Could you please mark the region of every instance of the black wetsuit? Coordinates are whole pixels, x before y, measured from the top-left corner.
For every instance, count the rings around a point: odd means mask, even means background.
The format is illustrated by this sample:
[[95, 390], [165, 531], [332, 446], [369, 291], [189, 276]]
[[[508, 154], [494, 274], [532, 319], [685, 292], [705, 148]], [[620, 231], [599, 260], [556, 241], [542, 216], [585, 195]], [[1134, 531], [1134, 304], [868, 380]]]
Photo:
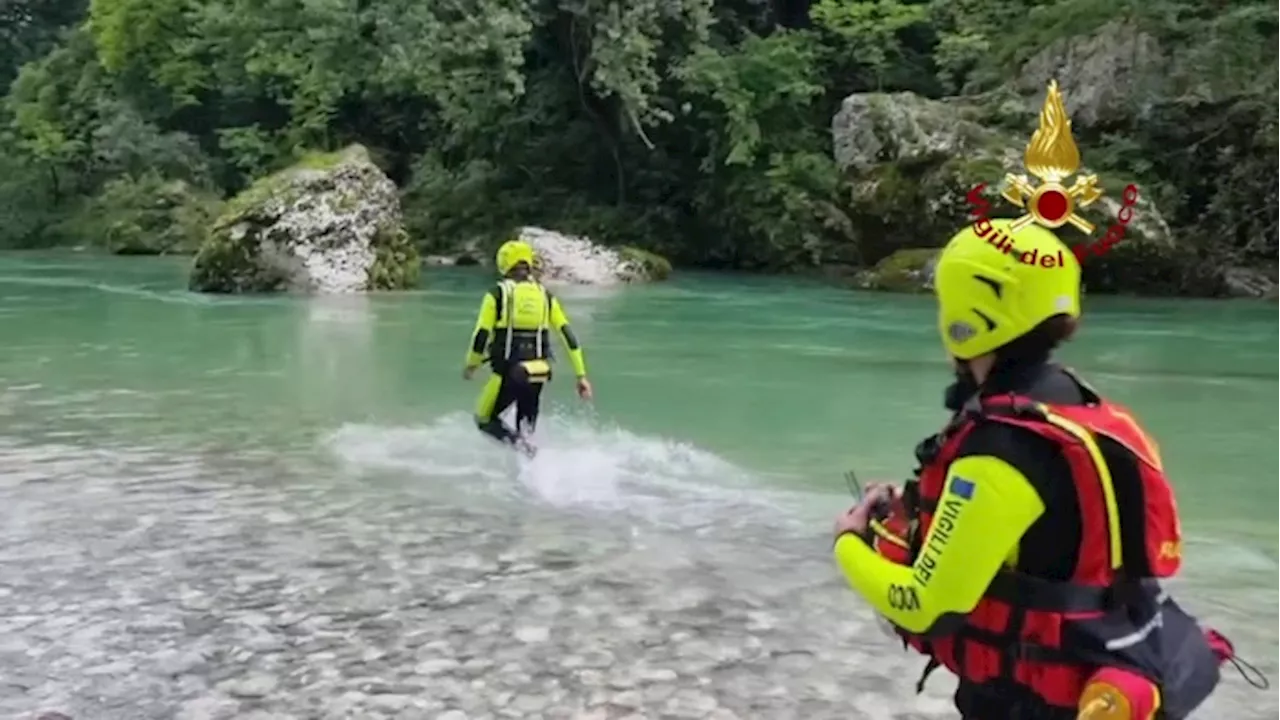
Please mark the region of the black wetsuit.
[[[522, 436], [527, 436], [533, 432], [536, 427], [540, 408], [540, 397], [545, 383], [530, 382], [522, 364], [516, 363], [503, 363], [501, 369], [495, 368], [495, 373], [501, 373], [501, 381], [493, 407], [492, 415], [486, 420], [477, 420], [478, 427], [487, 434], [503, 442], [514, 443]], [[515, 428], [508, 427], [499, 416], [514, 404], [516, 408], [516, 423]]]

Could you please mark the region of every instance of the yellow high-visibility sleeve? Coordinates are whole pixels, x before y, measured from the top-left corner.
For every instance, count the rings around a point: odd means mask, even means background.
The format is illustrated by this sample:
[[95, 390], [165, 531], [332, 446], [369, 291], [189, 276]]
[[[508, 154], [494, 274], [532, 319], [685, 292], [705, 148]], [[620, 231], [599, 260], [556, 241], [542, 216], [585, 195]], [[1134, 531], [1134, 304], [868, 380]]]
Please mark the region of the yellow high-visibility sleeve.
[[944, 617], [967, 614], [973, 610], [1006, 560], [1017, 551], [1019, 540], [1046, 509], [1030, 481], [1012, 465], [992, 455], [962, 457], [952, 463], [928, 533], [913, 566], [900, 565], [885, 558], [852, 533], [840, 537], [835, 544], [834, 556], [850, 585], [878, 612], [895, 625], [913, 634], [928, 634]]

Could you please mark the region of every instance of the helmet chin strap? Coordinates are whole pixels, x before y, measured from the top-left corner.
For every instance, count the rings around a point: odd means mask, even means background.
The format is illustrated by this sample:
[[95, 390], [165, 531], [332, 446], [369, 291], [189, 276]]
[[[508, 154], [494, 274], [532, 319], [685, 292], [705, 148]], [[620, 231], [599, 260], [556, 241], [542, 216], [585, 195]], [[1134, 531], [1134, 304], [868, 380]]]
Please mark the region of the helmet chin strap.
[[955, 370], [955, 381], [945, 390], [944, 399], [944, 407], [953, 412], [959, 411], [967, 401], [979, 391], [980, 386], [969, 367], [968, 361], [953, 359]]

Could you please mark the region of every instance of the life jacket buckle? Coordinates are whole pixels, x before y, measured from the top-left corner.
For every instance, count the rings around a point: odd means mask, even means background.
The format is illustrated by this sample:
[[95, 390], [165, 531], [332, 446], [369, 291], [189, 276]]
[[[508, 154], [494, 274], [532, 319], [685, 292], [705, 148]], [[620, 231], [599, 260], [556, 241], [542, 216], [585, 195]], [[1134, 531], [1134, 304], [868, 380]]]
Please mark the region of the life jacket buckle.
[[1035, 645], [1024, 640], [1016, 640], [1011, 642], [1005, 647], [1004, 654], [1007, 666], [1011, 671], [1014, 666], [1027, 662], [1032, 659], [1037, 655]]
[[914, 450], [915, 457], [920, 464], [922, 468], [931, 465], [941, 452], [943, 444], [943, 438], [939, 433], [925, 438], [918, 443]]

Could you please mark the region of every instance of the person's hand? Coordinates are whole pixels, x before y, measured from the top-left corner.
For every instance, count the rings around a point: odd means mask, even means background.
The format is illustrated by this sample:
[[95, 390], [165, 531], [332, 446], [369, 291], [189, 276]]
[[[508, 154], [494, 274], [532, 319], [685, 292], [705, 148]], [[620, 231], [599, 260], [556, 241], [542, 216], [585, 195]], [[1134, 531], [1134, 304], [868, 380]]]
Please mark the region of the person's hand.
[[471, 380], [474, 375], [476, 370], [476, 366], [468, 366], [463, 368], [462, 375], [463, 380]]
[[838, 516], [834, 528], [834, 534], [836, 539], [849, 532], [864, 537], [873, 513], [878, 507], [884, 505], [901, 496], [901, 488], [887, 483], [870, 483], [866, 487], [862, 498], [858, 504]]
[[593, 389], [588, 379], [584, 376], [577, 379], [577, 393], [582, 400], [591, 400], [593, 396]]

